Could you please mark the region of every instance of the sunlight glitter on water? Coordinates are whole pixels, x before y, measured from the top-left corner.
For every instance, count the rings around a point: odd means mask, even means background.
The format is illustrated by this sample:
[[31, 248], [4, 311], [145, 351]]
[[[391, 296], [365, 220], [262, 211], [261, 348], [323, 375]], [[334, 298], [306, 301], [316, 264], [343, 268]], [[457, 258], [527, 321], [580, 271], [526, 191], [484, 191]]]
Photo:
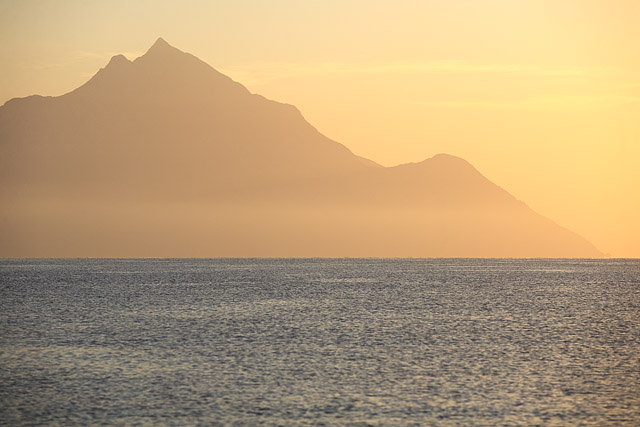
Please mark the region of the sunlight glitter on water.
[[49, 423], [80, 424], [212, 423], [265, 424], [430, 424], [581, 424], [636, 424], [640, 419], [640, 262], [636, 260], [534, 260], [338, 259], [165, 260], [0, 260], [0, 422], [13, 425]]

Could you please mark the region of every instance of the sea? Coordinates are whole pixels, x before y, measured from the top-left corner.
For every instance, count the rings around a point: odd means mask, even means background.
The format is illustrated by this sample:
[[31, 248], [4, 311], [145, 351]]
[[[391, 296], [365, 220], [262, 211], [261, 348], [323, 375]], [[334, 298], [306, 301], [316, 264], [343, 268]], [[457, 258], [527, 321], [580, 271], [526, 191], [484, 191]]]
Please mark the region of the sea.
[[597, 259], [0, 259], [0, 425], [570, 425], [640, 425], [640, 260]]

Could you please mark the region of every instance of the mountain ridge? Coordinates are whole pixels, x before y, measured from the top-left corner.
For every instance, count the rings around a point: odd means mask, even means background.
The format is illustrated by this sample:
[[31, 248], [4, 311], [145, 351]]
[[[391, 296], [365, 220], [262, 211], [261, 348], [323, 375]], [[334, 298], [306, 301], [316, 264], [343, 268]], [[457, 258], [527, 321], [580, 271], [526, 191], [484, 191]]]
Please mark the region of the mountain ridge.
[[[488, 179], [463, 158], [441, 153], [423, 161], [386, 168], [352, 153], [347, 147], [322, 135], [295, 106], [272, 101], [250, 91], [191, 54], [185, 53], [159, 38], [144, 55], [132, 61], [117, 54], [86, 83], [61, 97], [30, 97], [7, 101], [0, 109], [1, 167], [0, 197], [11, 207], [1, 211], [4, 222], [0, 230], [29, 257], [40, 245], [30, 231], [34, 226], [59, 221], [73, 238], [71, 253], [83, 255], [101, 253], [100, 244], [126, 256], [149, 256], [140, 240], [145, 236], [166, 249], [177, 230], [200, 229], [205, 237], [193, 237], [197, 255], [288, 256], [301, 254], [313, 256], [511, 256], [599, 256], [600, 252], [582, 238], [539, 215]], [[102, 235], [101, 228], [128, 231], [131, 239], [142, 246], [135, 250]], [[191, 214], [187, 211], [164, 218], [151, 206], [162, 205], [168, 212], [180, 205], [196, 204]], [[151, 238], [145, 232], [145, 216], [158, 219], [157, 235]], [[98, 205], [118, 213], [92, 222], [86, 219], [103, 215], [91, 210]], [[79, 235], [80, 224], [96, 236], [96, 248]], [[66, 213], [54, 221], [45, 214], [55, 208]], [[0, 246], [0, 255], [14, 253], [10, 243]], [[82, 207], [70, 212], [64, 200]], [[43, 225], [41, 237], [56, 234]], [[44, 255], [56, 252], [53, 239]], [[173, 255], [194, 255], [187, 250]], [[190, 215], [199, 219], [188, 224]]]

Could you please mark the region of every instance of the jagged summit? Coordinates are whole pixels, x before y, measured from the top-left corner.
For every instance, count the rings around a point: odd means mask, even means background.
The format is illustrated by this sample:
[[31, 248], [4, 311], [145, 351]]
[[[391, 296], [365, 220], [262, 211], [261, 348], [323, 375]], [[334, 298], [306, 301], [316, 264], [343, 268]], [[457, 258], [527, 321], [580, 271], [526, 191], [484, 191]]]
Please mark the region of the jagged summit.
[[172, 56], [178, 53], [187, 56], [192, 56], [170, 45], [166, 40], [161, 37], [159, 37], [147, 51], [147, 52], [138, 59], [149, 57], [157, 57]]
[[144, 55], [151, 55], [170, 52], [180, 52], [185, 53], [172, 46], [161, 37], [159, 37], [154, 43], [147, 51]]
[[227, 104], [232, 105], [242, 98], [246, 99], [250, 94], [245, 87], [219, 72], [209, 65], [191, 54], [182, 51], [172, 46], [161, 37], [145, 53], [132, 61], [120, 54], [113, 56], [107, 65], [99, 70], [88, 82], [64, 96], [80, 96], [90, 103], [97, 103], [116, 98], [123, 102], [128, 102], [140, 105], [157, 104], [160, 98], [165, 98], [163, 102], [176, 108], [184, 108], [205, 99], [208, 103]]
[[145, 54], [137, 58], [133, 61], [141, 80], [146, 76], [149, 80], [155, 78], [161, 78], [164, 85], [169, 84], [180, 90], [206, 91], [209, 87], [222, 92], [248, 92], [244, 87], [216, 70], [211, 66], [193, 55], [172, 46], [162, 38], [158, 38]]
[[161, 37], [158, 37], [152, 46], [151, 49], [155, 48], [159, 48], [172, 47], [166, 40]]

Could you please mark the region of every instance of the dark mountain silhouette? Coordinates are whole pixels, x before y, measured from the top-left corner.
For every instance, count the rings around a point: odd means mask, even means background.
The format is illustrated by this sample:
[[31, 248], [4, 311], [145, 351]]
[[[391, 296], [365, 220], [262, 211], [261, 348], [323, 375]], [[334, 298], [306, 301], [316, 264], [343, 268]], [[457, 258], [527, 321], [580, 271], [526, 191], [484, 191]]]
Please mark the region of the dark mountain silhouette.
[[539, 215], [487, 179], [464, 160], [444, 153], [422, 162], [387, 168], [353, 154], [344, 146], [323, 136], [293, 107], [254, 94], [195, 57], [180, 51], [159, 38], [146, 54], [132, 61], [119, 54], [84, 85], [64, 96], [12, 99], [0, 108], [0, 235], [0, 256], [553, 256], [601, 256], [589, 242]]

